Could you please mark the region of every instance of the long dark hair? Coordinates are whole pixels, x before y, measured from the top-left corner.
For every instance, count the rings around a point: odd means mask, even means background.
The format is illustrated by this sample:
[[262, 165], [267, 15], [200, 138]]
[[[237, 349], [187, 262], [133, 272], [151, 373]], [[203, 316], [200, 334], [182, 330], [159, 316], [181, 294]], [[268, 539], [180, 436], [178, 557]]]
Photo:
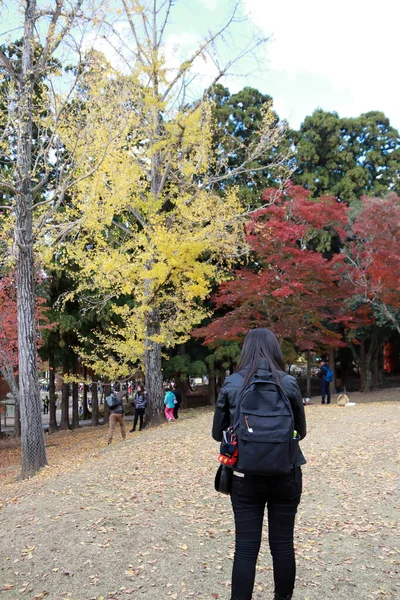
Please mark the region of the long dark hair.
[[244, 388], [257, 370], [261, 360], [264, 359], [268, 368], [272, 373], [273, 380], [277, 383], [280, 383], [281, 373], [285, 371], [285, 366], [283, 354], [278, 341], [274, 333], [267, 328], [257, 328], [250, 331], [245, 337], [241, 353], [236, 367], [235, 372], [246, 370], [243, 386]]

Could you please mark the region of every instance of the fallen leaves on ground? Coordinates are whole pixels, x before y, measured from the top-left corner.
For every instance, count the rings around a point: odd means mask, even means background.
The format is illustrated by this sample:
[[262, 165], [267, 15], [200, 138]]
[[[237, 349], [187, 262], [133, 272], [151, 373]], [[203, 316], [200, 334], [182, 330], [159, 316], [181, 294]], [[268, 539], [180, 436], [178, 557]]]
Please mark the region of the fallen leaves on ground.
[[[218, 446], [210, 437], [212, 412], [207, 409], [184, 412], [178, 422], [132, 434], [126, 442], [120, 441], [120, 432], [116, 430], [113, 445], [106, 447], [106, 428], [88, 429], [52, 435], [48, 453], [51, 466], [30, 481], [12, 482], [4, 473], [0, 502], [1, 552], [0, 581], [5, 581], [5, 596], [11, 600], [67, 598], [74, 600], [121, 600], [129, 597], [172, 599], [227, 600], [230, 596], [230, 576], [234, 547], [234, 527], [229, 498], [213, 492]], [[303, 468], [304, 492], [298, 515], [295, 540], [298, 565], [295, 600], [316, 600], [322, 596], [327, 600], [346, 600], [353, 597], [375, 600], [391, 600], [399, 595], [399, 557], [397, 541], [396, 485], [397, 469], [395, 461], [399, 440], [399, 402], [376, 402], [348, 408], [314, 405], [306, 408], [309, 434], [302, 446], [309, 463]], [[254, 600], [272, 597], [272, 568], [265, 528], [257, 570]]]

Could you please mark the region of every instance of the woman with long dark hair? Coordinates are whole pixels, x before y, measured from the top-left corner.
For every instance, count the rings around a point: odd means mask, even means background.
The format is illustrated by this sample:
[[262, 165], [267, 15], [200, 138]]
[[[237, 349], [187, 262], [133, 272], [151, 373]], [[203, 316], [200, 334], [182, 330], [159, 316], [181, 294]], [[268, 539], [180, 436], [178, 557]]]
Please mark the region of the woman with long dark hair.
[[133, 426], [130, 432], [135, 432], [138, 420], [139, 418], [140, 422], [139, 427], [139, 431], [142, 431], [143, 427], [143, 422], [146, 406], [147, 408], [147, 394], [144, 387], [139, 384], [135, 393], [133, 402], [135, 407], [135, 411], [134, 420]]
[[[235, 521], [235, 553], [232, 576], [232, 589], [231, 600], [251, 600], [254, 585], [257, 558], [261, 542], [264, 511], [267, 506], [269, 545], [273, 560], [273, 567], [275, 590], [274, 600], [291, 600], [295, 581], [295, 559], [293, 543], [295, 518], [302, 491], [302, 479], [301, 466], [306, 462], [302, 453], [298, 451], [292, 471], [288, 474], [271, 476], [248, 474], [233, 470], [231, 498]], [[250, 331], [245, 338], [241, 354], [234, 373], [227, 378], [217, 400], [214, 416], [212, 435], [215, 440], [221, 441], [223, 431], [234, 424], [236, 407], [242, 391], [248, 384], [261, 366], [274, 382], [284, 390], [292, 408], [294, 421], [294, 428], [302, 440], [306, 434], [306, 424], [302, 397], [296, 379], [285, 373], [284, 358], [276, 336], [268, 328], [258, 328]]]

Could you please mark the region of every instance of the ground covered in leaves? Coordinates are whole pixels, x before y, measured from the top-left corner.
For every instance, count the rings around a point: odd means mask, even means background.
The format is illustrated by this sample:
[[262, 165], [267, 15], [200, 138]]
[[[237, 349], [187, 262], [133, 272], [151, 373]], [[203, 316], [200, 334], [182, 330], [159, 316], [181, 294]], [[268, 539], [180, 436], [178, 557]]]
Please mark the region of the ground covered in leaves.
[[[107, 446], [105, 427], [60, 433], [47, 438], [50, 466], [32, 480], [15, 482], [18, 466], [18, 450], [11, 443], [0, 446], [0, 597], [9, 600], [57, 599], [88, 600], [140, 598], [144, 600], [180, 599], [229, 600], [234, 534], [233, 521], [229, 498], [213, 492], [213, 479], [217, 466], [217, 445], [210, 437], [212, 410], [184, 411], [178, 422], [132, 434], [122, 443], [118, 430], [112, 446]], [[308, 436], [301, 446], [309, 462], [303, 469], [304, 493], [297, 520], [296, 539], [298, 569], [294, 600], [386, 600], [400, 598], [400, 564], [398, 528], [398, 452], [400, 437], [400, 391], [370, 395], [366, 404], [354, 393], [355, 406], [343, 408], [315, 404], [307, 408]], [[266, 529], [257, 570], [254, 600], [272, 600], [272, 572]]]

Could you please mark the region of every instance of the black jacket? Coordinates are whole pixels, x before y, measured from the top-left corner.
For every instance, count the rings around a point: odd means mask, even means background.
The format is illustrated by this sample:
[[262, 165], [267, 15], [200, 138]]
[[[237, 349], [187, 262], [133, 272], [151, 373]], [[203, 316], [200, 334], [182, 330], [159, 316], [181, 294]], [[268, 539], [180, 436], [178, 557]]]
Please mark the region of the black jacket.
[[134, 402], [133, 400], [136, 409], [145, 409], [147, 406], [147, 392], [142, 393], [144, 392], [139, 393], [137, 392], [135, 393]]
[[[237, 399], [238, 400], [243, 383], [243, 375], [238, 373], [234, 373], [227, 378], [218, 396], [215, 409], [212, 430], [212, 437], [217, 441], [222, 441], [222, 432], [234, 423]], [[292, 407], [294, 419], [294, 427], [302, 439], [306, 436], [306, 421], [303, 402], [301, 393], [295, 378], [282, 372], [281, 375], [281, 384], [287, 395]], [[306, 463], [304, 456], [300, 450], [297, 457], [296, 467]]]

